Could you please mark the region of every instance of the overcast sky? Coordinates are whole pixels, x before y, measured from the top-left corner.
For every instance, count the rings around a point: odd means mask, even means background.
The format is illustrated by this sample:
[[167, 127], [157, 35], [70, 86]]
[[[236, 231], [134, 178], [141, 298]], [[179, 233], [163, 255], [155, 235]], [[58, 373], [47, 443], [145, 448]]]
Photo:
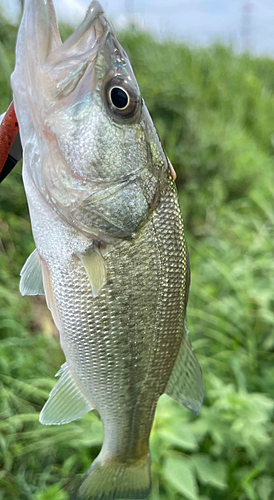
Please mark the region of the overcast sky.
[[[149, 0], [100, 0], [107, 14], [117, 26], [124, 26], [127, 21], [129, 15], [133, 16], [138, 24], [148, 31], [152, 31], [160, 36], [178, 38], [194, 43], [203, 44], [208, 44], [216, 40], [222, 40], [227, 43], [232, 42], [239, 50], [248, 45], [255, 53], [268, 53], [274, 57], [274, 0]], [[90, 0], [55, 0], [54, 3], [59, 19], [72, 23], [81, 22]], [[20, 0], [0, 0], [0, 6], [8, 18], [14, 22], [18, 19], [20, 8]]]

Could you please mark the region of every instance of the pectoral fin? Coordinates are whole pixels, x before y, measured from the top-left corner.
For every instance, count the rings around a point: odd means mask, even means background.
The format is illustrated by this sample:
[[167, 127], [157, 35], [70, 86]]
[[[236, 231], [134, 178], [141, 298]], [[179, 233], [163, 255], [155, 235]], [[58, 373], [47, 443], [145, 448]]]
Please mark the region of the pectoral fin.
[[97, 245], [93, 243], [85, 252], [81, 253], [77, 253], [78, 258], [80, 259], [85, 269], [91, 285], [92, 293], [93, 297], [97, 297], [106, 281], [107, 271], [104, 259]]
[[203, 401], [204, 395], [204, 389], [201, 369], [197, 360], [194, 354], [192, 346], [186, 334], [182, 343], [171, 375], [166, 388], [166, 394], [192, 411], [197, 414], [199, 411]]
[[56, 376], [62, 375], [52, 390], [47, 401], [40, 414], [39, 421], [45, 425], [58, 425], [68, 423], [80, 418], [93, 409], [93, 407], [80, 391], [76, 384], [72, 378], [68, 368], [67, 363], [64, 363]]
[[21, 278], [20, 282], [19, 289], [22, 295], [44, 295], [44, 290], [42, 274], [41, 263], [39, 255], [36, 248], [28, 258], [22, 269], [20, 274]]

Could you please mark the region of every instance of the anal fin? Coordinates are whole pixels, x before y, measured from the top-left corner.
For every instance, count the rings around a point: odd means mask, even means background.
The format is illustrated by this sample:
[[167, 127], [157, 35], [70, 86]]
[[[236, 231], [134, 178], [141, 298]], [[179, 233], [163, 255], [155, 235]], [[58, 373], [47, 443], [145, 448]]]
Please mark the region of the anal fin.
[[188, 338], [186, 327], [186, 333], [181, 345], [176, 361], [165, 391], [168, 396], [185, 406], [195, 413], [198, 413], [202, 404], [204, 396], [204, 388], [201, 369], [197, 360], [194, 354], [192, 346]]
[[107, 272], [106, 268], [105, 261], [97, 245], [93, 243], [86, 251], [81, 253], [77, 253], [77, 256], [81, 261], [85, 269], [90, 282], [93, 297], [97, 297], [106, 281]]
[[40, 414], [39, 421], [45, 425], [58, 425], [67, 423], [79, 419], [94, 408], [81, 392], [72, 378], [68, 368], [67, 363], [64, 363], [56, 376], [62, 375], [52, 390], [47, 401]]
[[39, 255], [36, 248], [28, 258], [23, 267], [20, 274], [21, 278], [20, 282], [19, 289], [22, 295], [44, 295], [44, 290], [42, 274], [41, 263]]

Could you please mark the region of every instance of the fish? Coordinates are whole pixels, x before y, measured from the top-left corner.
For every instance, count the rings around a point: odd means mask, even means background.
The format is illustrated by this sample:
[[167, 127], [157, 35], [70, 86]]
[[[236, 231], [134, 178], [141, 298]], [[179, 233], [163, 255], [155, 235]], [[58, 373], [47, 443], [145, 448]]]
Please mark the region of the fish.
[[202, 373], [188, 337], [186, 314], [190, 277], [189, 259], [173, 172], [141, 94], [128, 56], [117, 40], [111, 24], [97, 0], [90, 4], [83, 22], [65, 42], [61, 42], [52, 0], [25, 0], [22, 20], [18, 31], [15, 68], [11, 78], [15, 111], [18, 120], [23, 152], [23, 178], [36, 248], [27, 260], [21, 272], [20, 289], [23, 296], [45, 294], [47, 305], [60, 334], [60, 342], [66, 361], [57, 374], [59, 378], [40, 414], [40, 422], [45, 425], [59, 425], [74, 421], [95, 408], [99, 413], [104, 431], [103, 445], [74, 496], [79, 500], [146, 499], [151, 489], [149, 438], [158, 399], [164, 393], [198, 414], [204, 395]]

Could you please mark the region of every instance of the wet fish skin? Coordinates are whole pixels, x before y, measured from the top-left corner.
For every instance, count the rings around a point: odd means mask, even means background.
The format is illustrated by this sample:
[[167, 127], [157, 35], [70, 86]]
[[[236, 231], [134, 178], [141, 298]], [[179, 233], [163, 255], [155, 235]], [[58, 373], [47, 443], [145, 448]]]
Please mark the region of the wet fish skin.
[[[23, 293], [40, 293], [42, 281], [37, 279], [40, 264], [47, 303], [60, 333], [60, 340], [66, 359], [58, 381], [41, 413], [40, 421], [45, 424], [61, 424], [74, 420], [95, 407], [100, 414], [104, 429], [104, 441], [102, 449], [77, 493], [78, 500], [109, 500], [117, 498], [146, 498], [150, 490], [149, 451], [149, 436], [158, 398], [165, 392], [194, 411], [198, 411], [203, 399], [202, 375], [187, 336], [186, 311], [189, 282], [188, 256], [176, 190], [171, 171], [149, 114], [143, 101], [127, 55], [119, 44], [98, 2], [93, 2], [82, 25], [65, 43], [61, 43], [51, 0], [26, 0], [17, 42], [16, 65], [12, 78], [15, 108], [19, 123], [24, 154], [23, 178], [29, 206], [36, 251], [23, 268], [20, 288]], [[133, 111], [117, 109], [110, 101], [110, 86], [122, 87], [128, 94]]]

